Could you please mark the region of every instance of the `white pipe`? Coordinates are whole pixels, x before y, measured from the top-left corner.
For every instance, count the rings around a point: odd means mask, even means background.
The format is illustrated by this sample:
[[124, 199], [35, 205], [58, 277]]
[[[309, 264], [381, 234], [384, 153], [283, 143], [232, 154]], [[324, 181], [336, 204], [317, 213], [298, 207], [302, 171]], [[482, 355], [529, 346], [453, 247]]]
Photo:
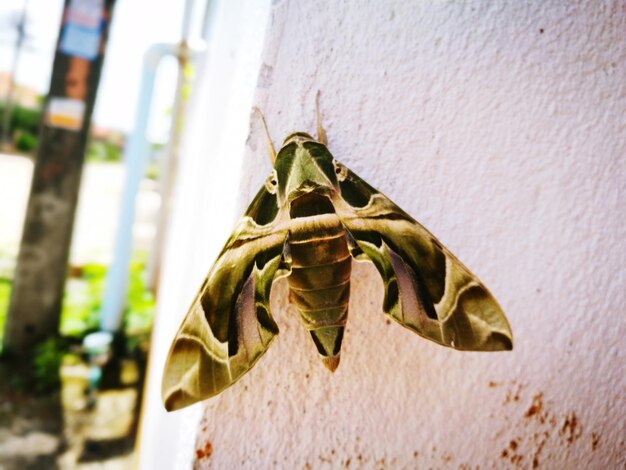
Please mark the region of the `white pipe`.
[[[124, 160], [126, 167], [126, 174], [120, 206], [113, 258], [107, 274], [105, 293], [101, 310], [100, 325], [101, 330], [115, 332], [121, 327], [126, 298], [130, 259], [132, 254], [132, 228], [135, 217], [135, 202], [141, 180], [144, 176], [149, 156], [150, 147], [147, 137], [147, 131], [152, 105], [152, 99], [157, 68], [161, 60], [167, 56], [178, 56], [182, 53], [189, 53], [189, 46], [184, 44], [156, 44], [150, 47], [144, 56], [144, 60], [138, 104], [134, 130], [130, 137], [124, 153]], [[194, 54], [202, 50], [196, 47]]]

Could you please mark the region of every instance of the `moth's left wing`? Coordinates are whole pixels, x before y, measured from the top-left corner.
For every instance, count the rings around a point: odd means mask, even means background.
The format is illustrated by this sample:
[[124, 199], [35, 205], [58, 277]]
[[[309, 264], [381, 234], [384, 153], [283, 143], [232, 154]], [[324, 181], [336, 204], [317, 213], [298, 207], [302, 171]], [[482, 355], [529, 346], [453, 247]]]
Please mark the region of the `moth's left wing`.
[[385, 286], [384, 312], [401, 324], [419, 334], [440, 344], [462, 350], [492, 351], [512, 349], [512, 334], [507, 320], [500, 306], [479, 279], [475, 276], [427, 230], [386, 197], [349, 170], [344, 167], [340, 171], [340, 194], [334, 194], [333, 203], [338, 215], [358, 246], [356, 257], [372, 260], [381, 275]]
[[262, 188], [235, 229], [209, 273], [192, 304], [173, 342], [166, 363], [163, 377], [162, 390], [163, 401], [168, 411], [179, 409], [215, 395], [231, 385], [253, 366], [266, 350], [279, 329], [270, 314], [269, 303], [271, 287], [275, 276], [281, 264], [282, 254], [287, 232], [281, 218], [283, 212], [278, 210], [276, 196]]

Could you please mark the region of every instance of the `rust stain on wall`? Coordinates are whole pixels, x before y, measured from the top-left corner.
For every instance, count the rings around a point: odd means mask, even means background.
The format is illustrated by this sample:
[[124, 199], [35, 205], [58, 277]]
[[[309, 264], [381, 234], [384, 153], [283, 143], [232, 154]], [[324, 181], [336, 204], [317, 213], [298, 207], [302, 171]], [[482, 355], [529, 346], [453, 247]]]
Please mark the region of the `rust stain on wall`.
[[210, 441], [206, 441], [204, 445], [200, 448], [196, 449], [196, 459], [199, 460], [207, 459], [208, 458], [212, 455], [213, 451], [213, 447], [211, 442]]
[[564, 437], [568, 444], [572, 444], [576, 440], [582, 435], [582, 427], [579, 422], [576, 414], [573, 412], [566, 417], [560, 430], [559, 435]]
[[591, 447], [592, 451], [595, 451], [597, 448], [599, 444], [599, 437], [594, 431], [591, 435]]
[[542, 423], [545, 422], [545, 417], [540, 414], [543, 409], [543, 403], [542, 399], [543, 397], [543, 393], [538, 393], [533, 397], [531, 406], [528, 409], [524, 415], [524, 417], [529, 418], [538, 415], [538, 418]]
[[[491, 381], [487, 383], [488, 388], [496, 390], [502, 390], [503, 396], [501, 417], [506, 426], [496, 432], [494, 438], [505, 442], [500, 451], [499, 458], [508, 462], [518, 468], [539, 468], [543, 463], [548, 465], [552, 456], [573, 445], [577, 445], [577, 441], [586, 433], [576, 410], [564, 412], [551, 410], [554, 405], [545, 395], [543, 391], [529, 392], [530, 387], [524, 384], [514, 380], [508, 383]], [[599, 432], [591, 432], [589, 436], [592, 452], [599, 446], [600, 436]]]
[[512, 464], [516, 465], [522, 462], [524, 458], [524, 456], [520, 454], [516, 453], [516, 451], [519, 445], [517, 440], [513, 439], [509, 443], [508, 447], [502, 450], [501, 455], [500, 455], [502, 459], [508, 459]]

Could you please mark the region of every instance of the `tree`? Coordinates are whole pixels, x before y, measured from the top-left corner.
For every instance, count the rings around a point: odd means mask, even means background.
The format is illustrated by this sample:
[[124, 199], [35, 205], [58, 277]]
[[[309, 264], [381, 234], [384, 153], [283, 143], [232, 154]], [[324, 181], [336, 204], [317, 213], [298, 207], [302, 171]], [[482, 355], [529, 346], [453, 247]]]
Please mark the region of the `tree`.
[[49, 93], [45, 103], [38, 148], [26, 218], [15, 274], [5, 333], [5, 350], [15, 353], [27, 353], [35, 343], [56, 334], [58, 330], [70, 243], [90, 122], [104, 58], [105, 48], [115, 0], [105, 0], [101, 8], [90, 1], [66, 0], [64, 17], [57, 44]]

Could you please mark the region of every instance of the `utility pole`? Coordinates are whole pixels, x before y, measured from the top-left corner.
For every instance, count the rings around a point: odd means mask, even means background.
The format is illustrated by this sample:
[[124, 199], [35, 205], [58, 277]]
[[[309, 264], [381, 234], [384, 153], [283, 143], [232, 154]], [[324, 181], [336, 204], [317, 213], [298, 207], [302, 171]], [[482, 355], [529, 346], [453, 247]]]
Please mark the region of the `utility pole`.
[[73, 225], [90, 122], [101, 72], [106, 44], [115, 0], [65, 0], [64, 13], [56, 50], [49, 93], [46, 100], [26, 217], [13, 284], [4, 338], [4, 350], [14, 354], [28, 354], [34, 344], [58, 333], [59, 322]]

